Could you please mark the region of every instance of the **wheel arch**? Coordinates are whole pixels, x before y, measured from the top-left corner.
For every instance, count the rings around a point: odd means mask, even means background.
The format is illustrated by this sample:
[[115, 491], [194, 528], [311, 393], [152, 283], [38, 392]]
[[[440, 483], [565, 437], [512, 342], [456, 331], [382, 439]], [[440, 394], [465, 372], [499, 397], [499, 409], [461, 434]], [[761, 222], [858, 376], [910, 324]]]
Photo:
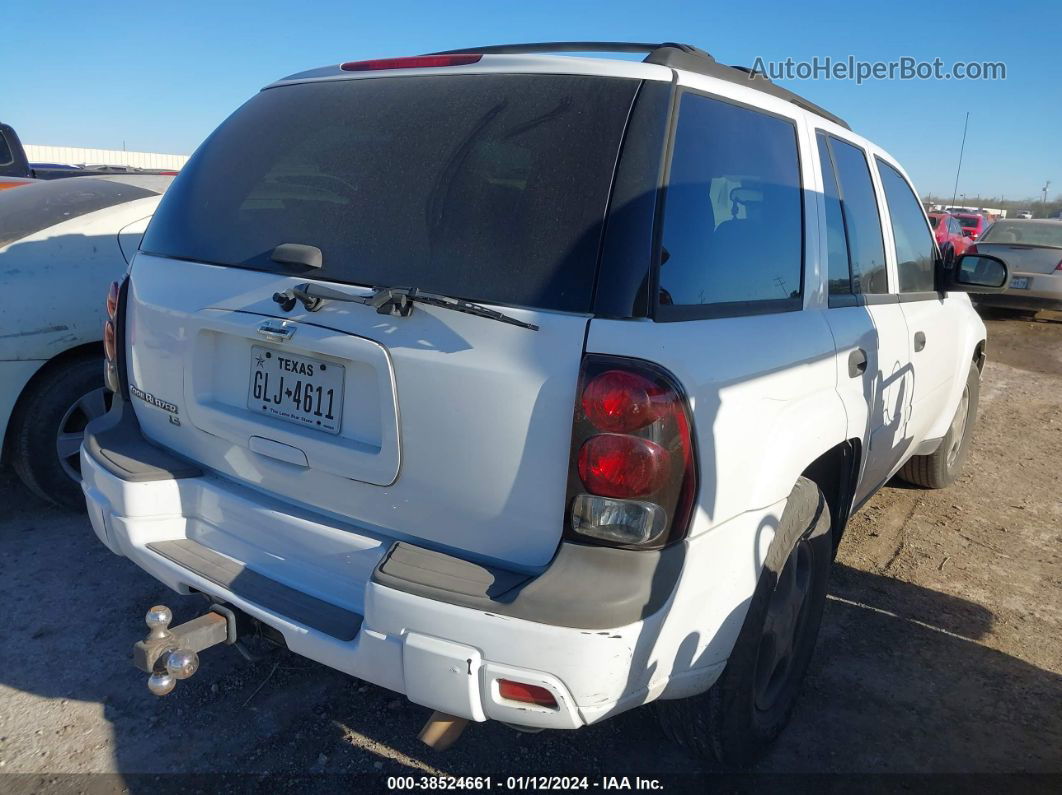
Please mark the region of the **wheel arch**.
[[830, 512], [832, 541], [835, 553], [840, 542], [852, 511], [862, 452], [861, 439], [853, 438], [841, 442], [824, 452], [808, 465], [801, 474], [816, 484], [823, 495]]
[[21, 388], [7, 420], [0, 429], [0, 463], [7, 464], [10, 459], [10, 440], [12, 436], [9, 431], [17, 423], [25, 405], [26, 396], [31, 392], [32, 388], [55, 369], [75, 360], [99, 357], [102, 369], [103, 355], [103, 348], [101, 340], [73, 346], [43, 362]]

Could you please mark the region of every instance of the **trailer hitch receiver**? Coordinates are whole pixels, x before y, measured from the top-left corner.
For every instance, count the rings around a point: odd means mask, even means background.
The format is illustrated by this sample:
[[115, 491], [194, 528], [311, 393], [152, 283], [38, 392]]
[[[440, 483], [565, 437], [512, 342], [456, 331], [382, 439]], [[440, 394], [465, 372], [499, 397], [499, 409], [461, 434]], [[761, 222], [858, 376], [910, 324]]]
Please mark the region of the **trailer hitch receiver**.
[[168, 607], [157, 605], [148, 610], [144, 620], [150, 632], [147, 637], [134, 645], [133, 660], [135, 666], [149, 675], [147, 684], [150, 691], [159, 696], [168, 695], [174, 688], [177, 681], [191, 677], [199, 668], [199, 652], [218, 644], [230, 644], [236, 642], [236, 615], [226, 607], [214, 604], [208, 613], [171, 629], [172, 613]]

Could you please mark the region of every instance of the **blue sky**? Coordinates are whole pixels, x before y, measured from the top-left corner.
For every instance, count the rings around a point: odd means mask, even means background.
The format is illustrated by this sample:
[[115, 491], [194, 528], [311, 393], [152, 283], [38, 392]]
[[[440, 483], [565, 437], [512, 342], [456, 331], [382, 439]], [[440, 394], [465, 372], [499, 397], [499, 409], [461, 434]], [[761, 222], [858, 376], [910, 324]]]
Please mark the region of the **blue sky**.
[[751, 65], [758, 56], [768, 60], [854, 57], [864, 61], [939, 58], [949, 67], [955, 61], [1004, 61], [1008, 79], [999, 81], [779, 81], [834, 112], [902, 161], [921, 192], [951, 195], [965, 111], [972, 114], [959, 193], [1035, 197], [1046, 180], [1052, 180], [1049, 196], [1062, 193], [1062, 77], [1058, 64], [1062, 3], [1055, 0], [964, 0], [958, 3], [901, 2], [739, 2], [643, 0], [636, 2], [372, 2], [323, 0], [234, 2], [62, 2], [11, 2], [4, 12], [6, 39], [0, 51], [0, 114], [30, 143], [153, 151], [188, 154], [228, 114], [264, 84], [286, 74], [326, 63], [515, 41], [584, 40], [685, 41], [701, 47], [726, 63]]

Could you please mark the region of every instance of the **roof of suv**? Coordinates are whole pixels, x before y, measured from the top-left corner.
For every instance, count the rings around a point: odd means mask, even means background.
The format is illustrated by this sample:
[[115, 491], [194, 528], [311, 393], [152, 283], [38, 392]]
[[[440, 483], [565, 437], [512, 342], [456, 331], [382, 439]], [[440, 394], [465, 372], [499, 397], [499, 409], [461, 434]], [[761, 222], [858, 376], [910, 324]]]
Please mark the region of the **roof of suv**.
[[[712, 55], [692, 45], [668, 42], [659, 43], [609, 42], [548, 42], [471, 47], [429, 54], [438, 56], [476, 54], [487, 56], [538, 56], [558, 53], [646, 53], [643, 63], [657, 65], [704, 75], [754, 89], [789, 102], [805, 110], [820, 116], [847, 129], [852, 129], [843, 119], [797, 94], [774, 83], [765, 75], [745, 67], [726, 65], [718, 62]], [[291, 75], [277, 83], [284, 83], [341, 76], [354, 76], [347, 72], [339, 71], [343, 67], [331, 66]]]

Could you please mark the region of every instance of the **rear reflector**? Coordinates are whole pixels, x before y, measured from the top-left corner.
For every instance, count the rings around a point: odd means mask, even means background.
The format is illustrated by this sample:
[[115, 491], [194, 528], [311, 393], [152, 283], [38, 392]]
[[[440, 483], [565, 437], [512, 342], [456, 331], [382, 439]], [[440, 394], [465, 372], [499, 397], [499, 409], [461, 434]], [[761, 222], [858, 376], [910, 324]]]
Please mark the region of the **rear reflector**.
[[467, 65], [479, 62], [482, 58], [482, 54], [456, 54], [452, 55], [437, 55], [390, 58], [348, 62], [341, 64], [340, 68], [345, 71], [372, 71], [396, 69], [432, 68]]
[[503, 679], [498, 679], [499, 695], [504, 699], [546, 707], [557, 708], [556, 700], [551, 692], [544, 687]]

